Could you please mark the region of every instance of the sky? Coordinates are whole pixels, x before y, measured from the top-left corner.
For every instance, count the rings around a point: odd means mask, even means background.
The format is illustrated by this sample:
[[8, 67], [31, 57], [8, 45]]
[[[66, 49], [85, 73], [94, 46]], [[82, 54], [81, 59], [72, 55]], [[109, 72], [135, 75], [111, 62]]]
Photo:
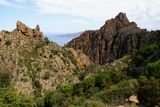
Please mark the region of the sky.
[[44, 32], [55, 33], [72, 33], [87, 30], [100, 28], [105, 22], [105, 21], [114, 17], [120, 12], [125, 12], [130, 21], [135, 21], [138, 25], [138, 26], [142, 28], [146, 28], [149, 30], [155, 30], [160, 29], [160, 0], [0, 0], [0, 30], [1, 30], [5, 29], [10, 31], [14, 29], [16, 25], [16, 21], [18, 20], [23, 22], [30, 27], [35, 27], [37, 23], [38, 24], [40, 25], [41, 29]]

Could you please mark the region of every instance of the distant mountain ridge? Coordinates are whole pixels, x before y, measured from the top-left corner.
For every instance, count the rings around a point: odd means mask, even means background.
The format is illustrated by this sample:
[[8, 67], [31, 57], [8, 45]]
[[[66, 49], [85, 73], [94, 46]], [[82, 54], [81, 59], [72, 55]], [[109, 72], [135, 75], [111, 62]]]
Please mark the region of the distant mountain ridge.
[[67, 33], [63, 34], [65, 33], [61, 34], [59, 33], [60, 34], [49, 33], [45, 33], [48, 38], [53, 41], [59, 44], [59, 45], [64, 46], [64, 44], [65, 44], [70, 41], [74, 38], [75, 38], [81, 35], [83, 33], [81, 32], [78, 32], [74, 33]]
[[139, 28], [135, 22], [129, 22], [128, 18], [127, 18], [125, 13], [119, 13], [116, 17], [106, 21], [104, 25], [98, 30], [92, 30], [86, 31], [79, 36], [81, 37], [78, 37], [69, 42], [67, 42], [69, 43], [65, 46], [80, 50], [88, 56], [89, 56], [90, 59], [97, 64], [104, 64], [106, 63], [122, 57], [126, 54], [131, 53], [136, 50], [141, 48], [146, 44], [152, 42], [160, 42], [160, 31], [152, 31], [150, 32], [145, 29], [143, 29]]

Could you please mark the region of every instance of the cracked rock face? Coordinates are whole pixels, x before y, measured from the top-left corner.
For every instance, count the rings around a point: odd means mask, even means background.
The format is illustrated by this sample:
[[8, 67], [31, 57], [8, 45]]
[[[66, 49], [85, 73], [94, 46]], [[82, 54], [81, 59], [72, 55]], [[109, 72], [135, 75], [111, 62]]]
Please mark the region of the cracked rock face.
[[152, 42], [156, 42], [160, 41], [160, 31], [153, 31], [149, 32], [145, 29], [140, 29], [135, 22], [129, 22], [128, 18], [127, 18], [125, 13], [119, 13], [116, 17], [106, 21], [104, 25], [98, 30], [92, 30], [86, 31], [79, 36], [81, 37], [78, 37], [69, 42], [66, 46], [69, 47], [80, 50], [88, 56], [94, 63], [99, 64], [104, 64], [106, 63], [122, 57], [126, 54], [130, 53], [142, 47], [147, 43]]

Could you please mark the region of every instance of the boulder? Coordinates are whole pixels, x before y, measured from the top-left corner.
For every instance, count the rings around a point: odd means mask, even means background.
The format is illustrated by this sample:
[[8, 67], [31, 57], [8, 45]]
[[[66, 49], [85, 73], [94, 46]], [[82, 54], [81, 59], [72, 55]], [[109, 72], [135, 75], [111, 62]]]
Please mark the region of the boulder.
[[129, 102], [131, 102], [137, 104], [139, 103], [137, 96], [133, 95], [129, 97]]
[[126, 107], [122, 105], [118, 105], [120, 106], [116, 106], [119, 107]]

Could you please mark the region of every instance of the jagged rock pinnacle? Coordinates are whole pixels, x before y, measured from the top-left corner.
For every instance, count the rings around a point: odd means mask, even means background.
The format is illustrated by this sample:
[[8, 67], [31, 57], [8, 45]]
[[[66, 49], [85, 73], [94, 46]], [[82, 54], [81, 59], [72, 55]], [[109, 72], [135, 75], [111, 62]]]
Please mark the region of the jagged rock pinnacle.
[[127, 18], [125, 13], [120, 12], [115, 18], [116, 21], [120, 21], [123, 25], [128, 25], [129, 23], [129, 22], [128, 18]]
[[158, 37], [160, 32], [149, 32], [145, 29], [140, 29], [135, 22], [129, 22], [128, 17], [127, 19], [126, 14], [121, 12], [116, 17], [106, 21], [104, 25], [98, 30], [93, 30], [87, 31], [81, 34], [80, 37], [78, 37], [69, 42], [66, 46], [69, 47], [80, 50], [88, 56], [94, 63], [99, 64], [104, 64], [108, 62], [112, 61], [119, 58], [123, 57], [125, 54], [130, 53], [142, 47], [147, 43], [151, 41], [151, 40], [157, 42], [159, 41]]
[[43, 34], [40, 30], [40, 28], [38, 24], [35, 28], [36, 29], [32, 29], [30, 28], [20, 21], [17, 21], [16, 28], [16, 30], [20, 32], [29, 37], [34, 37], [38, 39], [41, 39], [43, 36]]

